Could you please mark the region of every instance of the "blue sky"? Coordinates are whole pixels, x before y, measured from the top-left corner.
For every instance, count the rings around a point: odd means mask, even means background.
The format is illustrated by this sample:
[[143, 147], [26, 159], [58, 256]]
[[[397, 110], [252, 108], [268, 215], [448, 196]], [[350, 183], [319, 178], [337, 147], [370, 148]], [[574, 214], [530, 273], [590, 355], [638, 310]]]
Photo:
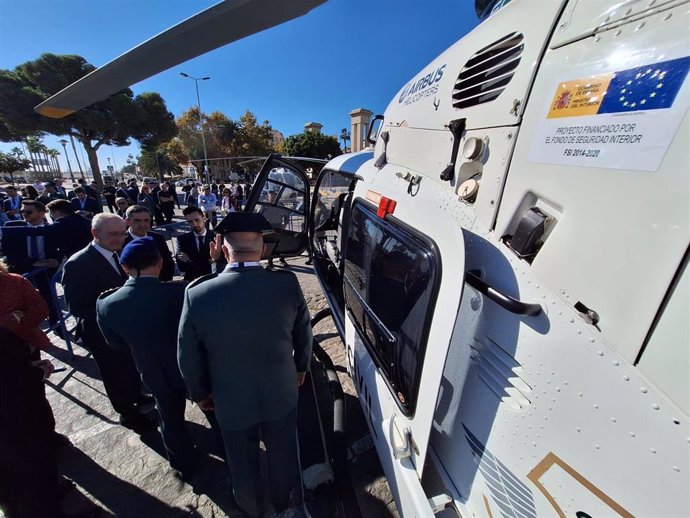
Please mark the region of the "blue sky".
[[[133, 86], [134, 94], [154, 90], [162, 95], [171, 111], [177, 116], [196, 102], [193, 81], [179, 77], [180, 70], [195, 77], [210, 76], [211, 80], [200, 83], [201, 105], [204, 112], [219, 110], [236, 119], [249, 108], [261, 122], [266, 119], [286, 136], [301, 132], [306, 121], [322, 122], [324, 133], [338, 135], [342, 127], [350, 127], [348, 112], [360, 106], [381, 114], [397, 90], [428, 63], [477, 24], [473, 0], [330, 0], [307, 15], [206, 54]], [[143, 41], [216, 2], [202, 0], [0, 0], [0, 68], [10, 69], [45, 52], [81, 55], [96, 66], [102, 65]], [[138, 154], [138, 147], [135, 142], [131, 146], [120, 148], [100, 148], [99, 153], [100, 166], [104, 170], [109, 156], [118, 168], [123, 166], [129, 153]], [[47, 136], [44, 141], [49, 147], [60, 148], [56, 137]], [[6, 151], [13, 145], [0, 142], [0, 150]]]

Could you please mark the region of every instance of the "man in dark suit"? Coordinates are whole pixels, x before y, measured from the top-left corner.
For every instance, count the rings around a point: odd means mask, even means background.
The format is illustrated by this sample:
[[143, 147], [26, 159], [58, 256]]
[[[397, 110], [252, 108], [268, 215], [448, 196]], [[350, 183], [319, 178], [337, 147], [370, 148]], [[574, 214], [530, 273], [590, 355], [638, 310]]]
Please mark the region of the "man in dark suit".
[[98, 213], [102, 212], [102, 207], [100, 201], [100, 196], [97, 190], [90, 186], [84, 178], [80, 178], [78, 181], [79, 186], [83, 189], [87, 197], [91, 198], [97, 202], [97, 209], [94, 213]]
[[156, 232], [151, 231], [151, 214], [146, 207], [139, 205], [133, 205], [126, 210], [125, 221], [129, 228], [125, 240], [125, 246], [130, 243], [133, 239], [149, 236], [153, 239], [158, 247], [159, 253], [162, 259], [163, 265], [161, 269], [159, 279], [162, 281], [171, 281], [173, 278], [175, 266], [170, 249], [164, 236]]
[[154, 180], [148, 182], [149, 188], [150, 186], [151, 195], [154, 201], [154, 218], [156, 225], [162, 225], [165, 223], [165, 219], [159, 203], [159, 199], [158, 194], [161, 190], [159, 183]]
[[71, 203], [66, 200], [57, 200], [49, 203], [47, 207], [50, 213], [53, 223], [46, 227], [46, 233], [56, 248], [58, 253], [58, 260], [60, 261], [71, 256], [88, 245], [92, 241], [91, 228], [91, 222], [87, 219], [75, 213], [74, 208]]
[[3, 202], [3, 208], [7, 216], [11, 220], [20, 220], [21, 218], [20, 212], [22, 197], [18, 195], [17, 189], [12, 185], [8, 185], [4, 187], [7, 198]]
[[63, 186], [63, 179], [61, 178], [55, 178], [54, 177], [53, 182], [55, 186], [55, 190], [60, 196], [61, 194], [62, 199], [68, 199], [67, 197], [67, 193], [64, 187]]
[[136, 203], [136, 199], [132, 200], [129, 196], [126, 183], [122, 181], [123, 182], [119, 182], [118, 187], [115, 194], [116, 198], [120, 197], [125, 198], [128, 204], [132, 204]]
[[[303, 383], [310, 361], [313, 340], [308, 309], [297, 278], [292, 272], [266, 270], [259, 263], [264, 251], [262, 232], [271, 231], [271, 226], [261, 214], [236, 212], [228, 215], [216, 229], [226, 238], [222, 248], [229, 264], [222, 273], [197, 280], [188, 287], [179, 326], [178, 359], [181, 372], [192, 397], [202, 409], [214, 409], [222, 432], [236, 501], [246, 514], [255, 518], [262, 514], [259, 437], [265, 443], [272, 499], [276, 512], [280, 513], [288, 507], [292, 490], [298, 492], [299, 468], [296, 447], [296, 414], [298, 387]], [[233, 329], [232, 336], [218, 332], [213, 324], [231, 321], [244, 323]]]
[[107, 212], [95, 216], [92, 222], [92, 230], [93, 242], [75, 254], [65, 263], [62, 280], [66, 300], [71, 312], [77, 319], [78, 330], [85, 345], [90, 351], [99, 368], [107, 395], [113, 407], [120, 415], [120, 424], [141, 433], [155, 429], [156, 423], [151, 418], [139, 412], [141, 406], [148, 402], [141, 392], [142, 385], [130, 351], [113, 349], [107, 345], [98, 326], [96, 315], [96, 302], [99, 295], [106, 290], [122, 286], [127, 278], [121, 267], [116, 251], [121, 249], [126, 235], [126, 226], [123, 219]]
[[98, 323], [108, 344], [112, 347], [131, 351], [143, 381], [153, 394], [161, 420], [161, 433], [170, 465], [186, 478], [192, 475], [196, 462], [193, 442], [185, 429], [186, 389], [177, 364], [177, 325], [182, 308], [186, 283], [163, 283], [159, 279], [164, 264], [154, 237], [144, 237], [132, 240], [123, 250], [120, 260], [129, 277], [121, 288], [101, 294], [97, 302], [97, 313]]
[[[28, 229], [42, 229], [45, 225], [45, 219], [46, 207], [40, 202], [26, 199], [22, 201], [20, 213], [25, 219], [21, 221], [10, 221], [3, 226], [2, 241], [3, 252], [7, 258], [11, 273], [25, 274], [36, 268], [48, 266], [47, 259], [56, 259], [57, 253], [53, 241], [47, 239], [42, 232], [34, 233]], [[51, 266], [56, 267], [57, 263]]]
[[99, 212], [97, 203], [95, 199], [87, 196], [86, 191], [81, 187], [77, 187], [74, 191], [75, 197], [70, 200], [76, 212], [86, 217], [91, 218]]
[[115, 202], [117, 189], [112, 184], [112, 182], [105, 182], [102, 192], [105, 199], [106, 200], [106, 204], [110, 212], [113, 213], [115, 212], [114, 205], [115, 207]]
[[205, 217], [203, 211], [197, 207], [186, 207], [182, 212], [192, 231], [180, 235], [177, 239], [176, 259], [178, 267], [184, 274], [184, 280], [191, 281], [214, 271], [221, 271], [225, 264], [224, 258], [221, 257], [221, 251], [218, 246], [212, 255], [210, 249], [215, 239], [216, 233], [205, 227]]
[[43, 193], [36, 199], [47, 206], [50, 202], [61, 199], [66, 199], [66, 197], [56, 191], [54, 182], [45, 182], [44, 185], [45, 188]]
[[50, 280], [59, 265], [58, 259], [59, 255], [55, 240], [50, 238], [46, 231], [48, 226], [45, 222], [46, 207], [40, 202], [27, 199], [22, 201], [21, 214], [25, 221], [10, 221], [3, 226], [2, 243], [2, 248], [12, 273], [27, 274], [31, 272], [30, 279], [48, 305], [49, 311], [49, 321], [51, 325], [57, 323], [58, 317], [50, 287]]

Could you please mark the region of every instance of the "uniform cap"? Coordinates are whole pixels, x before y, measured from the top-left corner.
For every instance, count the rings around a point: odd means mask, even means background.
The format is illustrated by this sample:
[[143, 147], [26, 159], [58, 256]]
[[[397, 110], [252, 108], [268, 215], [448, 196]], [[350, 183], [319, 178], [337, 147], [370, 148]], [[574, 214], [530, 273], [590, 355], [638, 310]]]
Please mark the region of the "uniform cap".
[[147, 237], [133, 239], [131, 242], [126, 245], [120, 255], [120, 263], [132, 267], [136, 268], [150, 258], [160, 255], [156, 241], [151, 236], [145, 236]]
[[263, 234], [267, 234], [273, 232], [273, 228], [266, 218], [262, 214], [247, 212], [231, 212], [214, 228], [215, 232], [219, 234], [226, 234], [234, 232], [257, 232]]

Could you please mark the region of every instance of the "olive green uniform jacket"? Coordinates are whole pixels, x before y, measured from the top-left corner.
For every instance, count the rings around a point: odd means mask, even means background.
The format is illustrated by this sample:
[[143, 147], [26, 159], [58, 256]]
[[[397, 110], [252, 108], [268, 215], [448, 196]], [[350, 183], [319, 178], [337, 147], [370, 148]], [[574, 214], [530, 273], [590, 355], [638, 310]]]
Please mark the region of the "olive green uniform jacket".
[[228, 266], [221, 274], [201, 278], [187, 287], [178, 336], [178, 362], [185, 382], [194, 400], [199, 401], [212, 394], [217, 418], [222, 430], [239, 430], [266, 421], [276, 420], [296, 408], [298, 395], [297, 372], [303, 372], [309, 369], [313, 339], [308, 308], [296, 276], [292, 272], [264, 270], [260, 265], [234, 269]]

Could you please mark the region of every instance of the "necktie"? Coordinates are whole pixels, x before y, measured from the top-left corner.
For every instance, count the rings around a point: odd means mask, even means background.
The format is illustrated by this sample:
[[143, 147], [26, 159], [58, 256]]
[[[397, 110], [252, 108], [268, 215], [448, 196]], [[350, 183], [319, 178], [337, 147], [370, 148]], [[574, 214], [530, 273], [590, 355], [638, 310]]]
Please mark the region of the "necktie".
[[197, 236], [198, 245], [198, 249], [200, 253], [203, 252], [204, 246], [204, 237], [202, 236]]
[[127, 276], [123, 269], [122, 268], [119, 261], [119, 258], [116, 252], [113, 252], [112, 256], [116, 266], [116, 268], [120, 275], [123, 280], [127, 280]]

